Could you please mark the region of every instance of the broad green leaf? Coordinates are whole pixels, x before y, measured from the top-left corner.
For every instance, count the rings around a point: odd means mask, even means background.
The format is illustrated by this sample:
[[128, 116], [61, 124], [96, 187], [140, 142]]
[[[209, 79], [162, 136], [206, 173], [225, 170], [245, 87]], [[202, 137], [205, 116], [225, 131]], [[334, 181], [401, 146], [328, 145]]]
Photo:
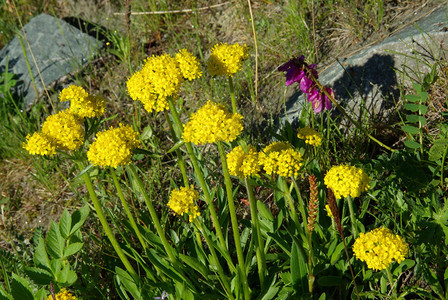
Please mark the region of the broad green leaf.
[[58, 283], [62, 285], [69, 286], [75, 283], [77, 279], [77, 275], [76, 274], [71, 268], [69, 264], [67, 263], [59, 273], [57, 277], [59, 277], [57, 279]]
[[74, 232], [78, 230], [84, 223], [89, 213], [89, 209], [87, 205], [86, 205], [81, 208], [73, 213], [71, 217], [71, 226], [70, 235], [74, 234]]
[[319, 278], [318, 281], [319, 286], [341, 286], [345, 282], [343, 278], [339, 276], [323, 276]]
[[31, 289], [28, 282], [25, 278], [21, 277], [14, 273], [12, 273], [11, 289], [11, 293], [14, 300], [34, 300], [34, 297]]
[[70, 233], [71, 225], [71, 218], [69, 213], [68, 210], [65, 209], [63, 212], [59, 222], [59, 230], [61, 234], [61, 236], [65, 239], [67, 239]]
[[124, 270], [118, 267], [115, 267], [116, 277], [116, 282], [123, 288], [132, 295], [133, 299], [137, 300], [142, 298], [140, 291], [140, 290], [134, 279], [131, 275], [130, 275]]
[[267, 206], [262, 202], [259, 199], [257, 202], [257, 208], [259, 213], [261, 217], [268, 219], [270, 221], [274, 221], [274, 218], [271, 212]]
[[404, 272], [412, 268], [416, 263], [414, 260], [410, 259], [404, 259], [393, 271], [393, 275], [397, 277], [403, 272]]
[[404, 125], [400, 127], [402, 128], [402, 130], [409, 134], [418, 134], [420, 132], [419, 128], [412, 126], [408, 125]]
[[422, 117], [424, 116], [416, 115], [406, 115], [406, 119], [408, 122], [415, 123], [420, 123], [421, 125], [425, 125], [426, 123], [426, 118]]
[[51, 270], [50, 265], [50, 261], [47, 254], [45, 247], [45, 242], [43, 238], [44, 237], [39, 237], [38, 243], [35, 249], [35, 251], [33, 259], [34, 262], [37, 267], [44, 267], [48, 270]]
[[419, 102], [420, 100], [420, 96], [416, 95], [406, 95], [405, 98], [407, 101], [414, 102]]
[[277, 286], [270, 286], [267, 292], [266, 292], [261, 300], [269, 300], [273, 299], [276, 295], [279, 289]]
[[335, 249], [336, 250], [332, 253], [330, 262], [333, 266], [335, 264], [337, 260], [341, 257], [342, 254], [344, 249], [344, 245], [343, 242], [340, 242]]
[[54, 278], [52, 274], [48, 271], [44, 269], [36, 267], [25, 267], [24, 270], [28, 277], [29, 277], [36, 283], [42, 285], [46, 285], [50, 284], [50, 282], [54, 280]]
[[12, 296], [10, 295], [0, 286], [0, 300], [13, 300]]
[[412, 149], [416, 149], [421, 147], [422, 146], [418, 143], [414, 141], [407, 140], [403, 142], [405, 146]]
[[418, 108], [419, 113], [423, 115], [427, 113], [428, 109], [428, 107], [424, 105], [419, 105], [419, 110]]
[[179, 252], [179, 257], [184, 263], [192, 268], [198, 272], [204, 277], [208, 277], [210, 273], [208, 268], [199, 261], [196, 258], [184, 255], [180, 253]]
[[47, 291], [43, 288], [42, 288], [34, 295], [34, 299], [36, 300], [40, 300], [47, 299]]
[[294, 241], [291, 248], [291, 276], [293, 288], [296, 294], [300, 295], [304, 293], [306, 289], [307, 283], [306, 279], [308, 274], [307, 269], [306, 263], [306, 259], [301, 253], [298, 248], [298, 247]]
[[75, 254], [76, 253], [81, 250], [84, 244], [82, 243], [80, 243], [76, 242], [78, 243], [73, 243], [69, 245], [64, 249], [64, 253], [63, 257], [67, 258], [68, 257]]
[[431, 161], [435, 161], [442, 158], [444, 153], [447, 151], [448, 143], [448, 139], [437, 139], [433, 144], [429, 151], [429, 155], [428, 159]]
[[407, 103], [403, 105], [404, 108], [408, 110], [413, 112], [417, 112], [419, 109], [419, 104], [409, 103]]
[[49, 254], [54, 258], [61, 258], [63, 257], [63, 253], [65, 241], [61, 234], [59, 230], [59, 228], [52, 220], [46, 239], [46, 245], [48, 253]]

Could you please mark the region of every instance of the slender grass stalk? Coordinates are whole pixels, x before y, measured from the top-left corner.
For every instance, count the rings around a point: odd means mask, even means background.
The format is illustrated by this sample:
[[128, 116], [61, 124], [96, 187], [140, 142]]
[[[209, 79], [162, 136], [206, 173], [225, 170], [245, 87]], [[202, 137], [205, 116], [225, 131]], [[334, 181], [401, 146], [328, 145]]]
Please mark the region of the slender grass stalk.
[[389, 283], [391, 287], [391, 292], [390, 290], [389, 294], [393, 293], [391, 294], [394, 296], [394, 300], [396, 296], [396, 285], [394, 283], [393, 277], [390, 269], [390, 265], [385, 269], [388, 279]]
[[153, 205], [151, 200], [147, 194], [145, 190], [144, 185], [135, 168], [133, 165], [128, 165], [127, 168], [132, 176], [135, 180], [137, 184], [138, 191], [142, 196], [145, 202], [158, 235], [169, 258], [173, 264], [177, 264], [177, 259], [172, 250], [172, 249], [167, 240], [161, 225], [160, 224], [158, 216], [156, 211]]
[[356, 220], [354, 213], [353, 205], [353, 201], [351, 197], [352, 196], [347, 196], [346, 198], [349, 210], [350, 218], [351, 219], [352, 231], [355, 239], [359, 234], [358, 232]]
[[305, 209], [305, 204], [301, 194], [300, 189], [294, 177], [291, 177], [291, 179], [293, 183], [294, 188], [298, 197], [298, 208], [302, 216], [303, 221], [305, 221], [307, 219], [307, 215]]
[[[105, 232], [115, 251], [119, 257], [126, 269], [135, 280], [139, 281], [139, 277], [132, 266], [121, 248], [112, 231], [108, 223], [104, 214], [100, 203], [94, 190], [92, 182], [88, 172], [84, 172], [82, 176], [87, 188], [92, 202], [95, 210], [102, 226]], [[78, 166], [82, 172], [83, 168], [84, 170], [82, 163], [78, 161]]]
[[[185, 145], [187, 149], [187, 152], [193, 165], [195, 174], [197, 176], [199, 183], [201, 187], [210, 212], [213, 224], [218, 238], [220, 242], [223, 249], [227, 249], [227, 244], [223, 235], [216, 211], [211, 197], [209, 188], [205, 180], [203, 173], [200, 168], [196, 157], [194, 153], [192, 145], [188, 141]], [[170, 111], [172, 115], [175, 124], [178, 128], [179, 132], [183, 132], [183, 128], [176, 108], [171, 98], [168, 98], [168, 102], [170, 107]]]
[[235, 95], [235, 91], [234, 87], [233, 80], [232, 76], [228, 76], [228, 84], [231, 97], [232, 109], [232, 111], [234, 114], [237, 113], [236, 100]]
[[141, 244], [144, 249], [146, 249], [147, 248], [147, 244], [143, 238], [139, 229], [130, 210], [128, 205], [125, 199], [119, 182], [114, 168], [110, 167], [109, 169], [113, 179], [117, 192], [127, 216], [130, 223], [137, 236], [137, 237]]
[[209, 236], [207, 235], [202, 226], [202, 223], [198, 221], [197, 217], [194, 221], [194, 224], [196, 227], [202, 234], [207, 244], [214, 261], [218, 272], [219, 278], [225, 290], [226, 294], [228, 297], [228, 299], [234, 299], [233, 294], [232, 296], [230, 285], [221, 265], [218, 258], [212, 242]]
[[297, 212], [296, 211], [294, 203], [294, 199], [292, 197], [289, 186], [284, 178], [280, 176], [280, 180], [283, 186], [285, 196], [288, 202], [289, 207], [291, 216], [296, 228], [300, 235], [303, 241], [307, 243], [307, 239], [301, 224], [300, 223]]
[[0, 255], [0, 266], [2, 270], [3, 279], [5, 283], [7, 292], [10, 294], [11, 294], [11, 285], [10, 287], [8, 272], [7, 274], [3, 261], [3, 259]]
[[264, 250], [264, 245], [258, 218], [257, 210], [256, 205], [256, 200], [254, 196], [253, 190], [251, 185], [246, 176], [244, 179], [249, 201], [251, 217], [253, 229], [253, 236], [256, 240], [256, 255], [258, 267], [258, 272], [261, 286], [261, 290], [263, 290], [265, 280], [266, 272], [266, 260]]
[[244, 294], [245, 299], [250, 299], [250, 291], [248, 286], [247, 277], [247, 273], [245, 265], [243, 252], [242, 250], [240, 236], [238, 226], [238, 222], [234, 203], [232, 182], [230, 176], [228, 169], [225, 151], [222, 142], [217, 142], [218, 151], [220, 156], [225, 183], [230, 216], [236, 251], [237, 253], [238, 264], [241, 270], [242, 278], [242, 283]]

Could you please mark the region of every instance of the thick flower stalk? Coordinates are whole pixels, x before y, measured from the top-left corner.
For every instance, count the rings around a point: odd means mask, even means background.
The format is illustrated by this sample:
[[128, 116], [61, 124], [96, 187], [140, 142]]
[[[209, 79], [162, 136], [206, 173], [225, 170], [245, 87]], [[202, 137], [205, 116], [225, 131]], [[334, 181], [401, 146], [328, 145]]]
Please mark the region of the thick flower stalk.
[[50, 156], [50, 157], [56, 154], [56, 145], [51, 139], [44, 135], [40, 132], [36, 132], [32, 135], [28, 134], [26, 138], [26, 142], [23, 143], [22, 147], [26, 150], [32, 155]]
[[241, 146], [236, 146], [232, 151], [227, 154], [227, 162], [229, 170], [230, 175], [237, 176], [241, 178], [256, 175], [260, 170], [260, 165], [258, 159], [258, 153], [254, 147], [249, 146], [246, 153]]
[[53, 296], [54, 295], [49, 295], [47, 298], [47, 300], [77, 300], [78, 298], [66, 290], [68, 289], [62, 288], [58, 293]]
[[259, 161], [268, 175], [275, 174], [285, 177], [294, 176], [298, 176], [298, 173], [302, 165], [302, 154], [294, 150], [289, 143], [281, 142], [274, 142], [263, 149], [263, 150], [259, 155]]
[[68, 111], [82, 118], [89, 118], [98, 117], [104, 114], [105, 108], [105, 99], [101, 96], [90, 95], [81, 87], [71, 85], [60, 92], [59, 97], [61, 102], [70, 101], [70, 106]]
[[297, 138], [305, 140], [305, 143], [316, 147], [320, 146], [322, 142], [322, 136], [320, 133], [313, 129], [308, 127], [303, 127], [305, 128], [300, 128], [298, 131]]
[[315, 64], [308, 65], [305, 61], [305, 57], [303, 55], [292, 59], [278, 68], [279, 71], [286, 72], [286, 86], [288, 86], [295, 82], [299, 84], [301, 91], [307, 95], [307, 101], [312, 103], [313, 109], [316, 114], [326, 109], [331, 109], [332, 103], [327, 93], [331, 95], [334, 99], [334, 94], [332, 89], [324, 87], [320, 88], [316, 83], [318, 76]]
[[238, 43], [229, 45], [227, 43], [215, 44], [211, 50], [211, 54], [207, 62], [208, 73], [213, 76], [224, 76], [231, 77], [237, 72], [242, 69], [242, 64], [244, 60], [248, 58], [248, 50], [246, 45], [239, 45]]
[[362, 169], [358, 169], [355, 167], [347, 165], [342, 165], [338, 166], [335, 166], [330, 169], [325, 176], [324, 181], [325, 185], [329, 188], [332, 189], [337, 200], [338, 198], [350, 196], [354, 198], [360, 196], [361, 193], [365, 191], [369, 188], [369, 184], [370, 178]]
[[188, 123], [184, 126], [183, 139], [186, 143], [190, 142], [201, 145], [223, 141], [228, 142], [235, 140], [238, 135], [243, 131], [242, 117], [240, 114], [233, 114], [225, 109], [224, 105], [215, 103], [208, 101], [207, 104], [200, 108], [196, 113], [192, 114]]
[[187, 214], [189, 217], [189, 222], [193, 222], [196, 217], [201, 216], [196, 202], [199, 197], [199, 193], [192, 187], [181, 187], [180, 189], [176, 189], [171, 192], [168, 204], [167, 203], [168, 207], [172, 209], [176, 214], [180, 215]]
[[360, 235], [355, 241], [353, 248], [354, 255], [362, 261], [366, 262], [368, 267], [374, 270], [382, 270], [388, 268], [391, 263], [395, 261], [399, 263], [403, 261], [408, 252], [408, 245], [400, 236], [393, 234], [391, 230], [386, 228], [377, 228], [365, 234], [360, 232]]
[[44, 135], [54, 143], [57, 149], [64, 150], [75, 150], [79, 148], [84, 142], [85, 131], [83, 125], [83, 119], [66, 110], [52, 115], [48, 116], [44, 123], [43, 123], [41, 132]]
[[103, 132], [98, 132], [95, 141], [91, 144], [87, 153], [87, 157], [90, 163], [97, 166], [104, 167], [111, 167], [116, 168], [121, 165], [125, 165], [129, 163], [132, 156], [132, 151], [140, 145], [139, 137], [138, 133], [134, 131], [132, 127], [121, 124], [116, 128], [111, 127], [111, 128]]

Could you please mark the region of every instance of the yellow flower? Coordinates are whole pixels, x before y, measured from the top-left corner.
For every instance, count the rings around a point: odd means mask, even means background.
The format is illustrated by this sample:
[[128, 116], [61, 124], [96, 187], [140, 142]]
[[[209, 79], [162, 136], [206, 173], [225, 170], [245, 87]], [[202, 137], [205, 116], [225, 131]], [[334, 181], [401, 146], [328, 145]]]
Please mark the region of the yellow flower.
[[[77, 297], [74, 296], [70, 293], [64, 288], [63, 288], [55, 295], [55, 299], [58, 300], [77, 300]], [[53, 300], [53, 296], [51, 295], [50, 294], [47, 298], [47, 300]]]
[[353, 250], [355, 256], [362, 261], [366, 262], [368, 267], [375, 270], [382, 270], [388, 267], [393, 261], [397, 261], [399, 263], [403, 261], [408, 252], [408, 245], [400, 236], [392, 234], [392, 231], [386, 228], [377, 228], [365, 234], [360, 232], [360, 236], [354, 241]]
[[327, 204], [326, 203], [325, 208], [327, 212], [327, 215], [332, 218], [334, 218], [334, 217], [331, 210], [330, 206]]
[[140, 141], [138, 139], [138, 133], [134, 131], [132, 127], [120, 124], [119, 128], [111, 128], [105, 131], [97, 133], [96, 140], [91, 144], [87, 153], [87, 158], [93, 165], [97, 165], [103, 167], [112, 167], [116, 168], [121, 165], [129, 164], [132, 154], [132, 150], [136, 148], [140, 145]]
[[65, 88], [60, 92], [59, 97], [61, 102], [81, 100], [88, 97], [88, 93], [81, 87], [73, 85], [71, 85], [66, 88]]
[[297, 176], [300, 169], [302, 165], [302, 154], [294, 150], [290, 144], [283, 142], [274, 142], [263, 149], [263, 150], [259, 155], [259, 161], [268, 175], [274, 173], [284, 177], [291, 176]]
[[68, 111], [82, 118], [88, 118], [97, 117], [101, 116], [104, 112], [105, 108], [105, 99], [101, 96], [97, 96], [89, 95], [82, 87], [71, 85], [60, 92], [59, 97], [62, 102], [70, 101], [70, 107]]
[[179, 65], [179, 67], [182, 73], [183, 77], [191, 81], [191, 80], [196, 79], [202, 76], [202, 73], [199, 62], [195, 56], [194, 56], [189, 52], [185, 49], [181, 49], [175, 56], [175, 58]]
[[250, 146], [246, 153], [241, 146], [236, 146], [231, 152], [227, 154], [227, 162], [230, 175], [241, 177], [245, 177], [257, 174], [260, 169], [260, 165], [258, 159], [258, 154], [255, 148]]
[[306, 144], [312, 145], [317, 147], [321, 145], [322, 141], [322, 135], [314, 129], [307, 127], [298, 130], [298, 132], [297, 137], [300, 139], [304, 139]]
[[246, 45], [239, 45], [238, 43], [230, 45], [221, 43], [214, 46], [211, 51], [211, 54], [207, 62], [208, 72], [213, 76], [221, 76], [225, 75], [228, 77], [232, 76], [238, 71], [242, 69], [242, 61], [248, 58], [248, 51]]
[[185, 187], [181, 187], [180, 189], [176, 189], [171, 192], [169, 201], [167, 205], [178, 215], [189, 214], [189, 221], [192, 222], [197, 217], [201, 215], [195, 202], [199, 197], [199, 193], [195, 190], [193, 186], [189, 187], [191, 188]]
[[36, 132], [32, 135], [28, 134], [26, 138], [28, 140], [27, 141], [23, 143], [23, 148], [33, 155], [40, 155], [44, 156], [45, 155], [52, 156], [57, 153], [56, 152], [56, 146], [54, 142], [46, 136], [39, 132]]
[[335, 166], [330, 169], [325, 176], [324, 181], [325, 185], [329, 188], [333, 190], [335, 197], [338, 199], [342, 197], [346, 197], [350, 195], [352, 197], [356, 197], [360, 196], [361, 192], [365, 191], [369, 188], [369, 184], [370, 178], [362, 169], [358, 169], [355, 167], [347, 165], [341, 165], [339, 166]]
[[152, 56], [146, 59], [145, 63], [141, 70], [133, 74], [126, 83], [129, 95], [134, 100], [142, 102], [146, 110], [150, 112], [155, 109], [158, 112], [168, 109], [167, 97], [177, 98], [180, 86], [183, 81], [182, 73], [176, 60], [168, 54], [164, 54], [159, 56]]
[[75, 150], [81, 146], [84, 142], [84, 138], [85, 132], [82, 123], [82, 119], [69, 112], [70, 111], [66, 110], [53, 115], [48, 116], [42, 126], [42, 133], [54, 143], [58, 149], [65, 150]]
[[222, 104], [219, 104], [208, 101], [207, 104], [200, 108], [196, 113], [192, 114], [188, 123], [184, 125], [183, 140], [186, 142], [191, 142], [200, 145], [222, 141], [231, 142], [243, 131], [242, 119], [243, 117], [238, 113], [233, 114], [226, 110]]

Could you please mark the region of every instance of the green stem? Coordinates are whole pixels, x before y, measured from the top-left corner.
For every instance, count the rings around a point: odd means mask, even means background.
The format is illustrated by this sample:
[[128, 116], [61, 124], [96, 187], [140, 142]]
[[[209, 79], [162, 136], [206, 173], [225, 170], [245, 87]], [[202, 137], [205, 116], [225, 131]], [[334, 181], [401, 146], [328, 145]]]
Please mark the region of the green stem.
[[[180, 150], [176, 149], [175, 151], [178, 159], [178, 164], [182, 174], [184, 184], [185, 188], [189, 186], [189, 183], [184, 159]], [[173, 127], [167, 111], [165, 109], [164, 114], [167, 122], [173, 139], [173, 142], [176, 144], [178, 142], [178, 138], [175, 131]]]
[[173, 264], [177, 264], [177, 259], [174, 254], [171, 247], [168, 242], [165, 236], [164, 232], [160, 223], [156, 212], [151, 200], [147, 194], [145, 190], [144, 185], [136, 170], [134, 166], [128, 164], [127, 168], [137, 184], [138, 191], [142, 195], [146, 205], [148, 209], [152, 220], [160, 239], [161, 239], [163, 246], [169, 258]]
[[390, 286], [392, 290], [391, 291], [393, 296], [396, 296], [396, 289], [394, 283], [392, 274], [390, 269], [390, 265], [385, 269], [389, 282]]
[[353, 235], [355, 239], [358, 235], [357, 225], [355, 216], [354, 214], [353, 201], [350, 196], [347, 196], [347, 203], [348, 205], [351, 222], [353, 234]]
[[283, 177], [280, 177], [280, 179], [283, 184], [284, 193], [289, 205], [291, 217], [294, 223], [296, 228], [300, 235], [303, 241], [307, 243], [307, 239], [301, 224], [300, 224], [297, 213], [295, 208], [294, 201], [291, 194], [290, 189], [286, 181]]
[[[110, 227], [102, 210], [102, 208], [94, 190], [92, 182], [88, 172], [84, 172], [82, 176], [87, 188], [92, 202], [95, 210], [102, 226], [115, 251], [119, 257], [125, 267], [130, 274], [133, 278], [138, 280], [139, 278], [137, 274], [124, 253], [116, 239]], [[82, 163], [78, 162], [78, 166], [82, 172], [84, 168]]]
[[235, 243], [235, 246], [237, 254], [238, 264], [240, 268], [242, 276], [242, 283], [245, 299], [250, 299], [250, 291], [248, 285], [247, 278], [247, 274], [245, 266], [244, 257], [241, 245], [240, 236], [238, 226], [238, 222], [234, 203], [233, 194], [233, 188], [231, 180], [228, 169], [225, 151], [222, 142], [217, 142], [218, 149], [222, 165], [222, 167], [225, 183], [228, 203], [231, 220], [232, 229]]
[[147, 247], [147, 244], [143, 238], [139, 229], [130, 210], [128, 205], [125, 199], [119, 182], [114, 168], [109, 168], [119, 197], [122, 203], [124, 209], [126, 213], [131, 226], [135, 232], [139, 241], [144, 249], [148, 248]]
[[244, 179], [249, 200], [250, 210], [253, 227], [253, 236], [256, 240], [256, 253], [258, 268], [258, 272], [260, 280], [261, 290], [263, 290], [264, 286], [264, 282], [266, 271], [266, 262], [264, 250], [264, 245], [259, 224], [258, 216], [257, 212], [256, 201], [251, 185], [246, 176]]
[[307, 219], [307, 215], [305, 209], [305, 203], [301, 195], [299, 186], [294, 178], [295, 177], [291, 177], [294, 187], [295, 190], [299, 200], [298, 202], [299, 204], [299, 210], [302, 216], [303, 221], [304, 223]]
[[232, 111], [234, 114], [237, 113], [236, 101], [235, 97], [235, 93], [233, 81], [232, 76], [228, 76], [228, 81], [229, 87], [231, 98], [232, 107]]

